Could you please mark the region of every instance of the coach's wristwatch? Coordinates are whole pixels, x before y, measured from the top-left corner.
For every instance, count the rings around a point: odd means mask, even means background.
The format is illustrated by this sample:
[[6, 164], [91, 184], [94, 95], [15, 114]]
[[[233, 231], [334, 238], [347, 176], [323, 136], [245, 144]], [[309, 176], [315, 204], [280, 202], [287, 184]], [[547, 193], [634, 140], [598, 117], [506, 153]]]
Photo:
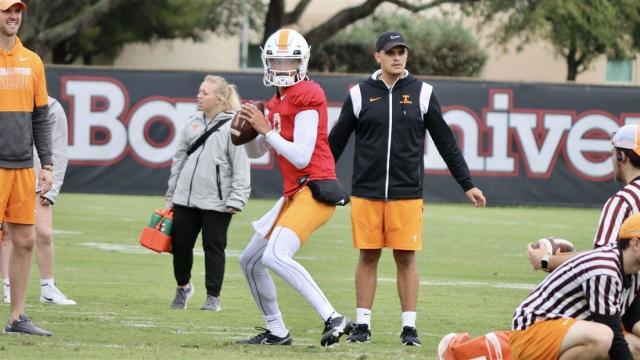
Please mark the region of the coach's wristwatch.
[[549, 272], [549, 255], [545, 255], [541, 260], [541, 269], [544, 271]]

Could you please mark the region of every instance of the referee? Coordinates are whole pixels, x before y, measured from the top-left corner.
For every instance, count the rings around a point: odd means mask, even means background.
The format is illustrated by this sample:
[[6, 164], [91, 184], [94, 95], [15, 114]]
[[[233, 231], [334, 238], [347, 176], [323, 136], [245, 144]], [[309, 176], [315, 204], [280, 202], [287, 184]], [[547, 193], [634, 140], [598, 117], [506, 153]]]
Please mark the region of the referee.
[[578, 255], [567, 261], [551, 273], [516, 309], [512, 322], [512, 331], [509, 342], [512, 355], [518, 360], [539, 359], [599, 359], [603, 358], [620, 359], [633, 359], [629, 343], [638, 343], [640, 332], [640, 303], [637, 298], [640, 290], [639, 274], [640, 268], [640, 213], [627, 218], [621, 226], [616, 245], [609, 245]]

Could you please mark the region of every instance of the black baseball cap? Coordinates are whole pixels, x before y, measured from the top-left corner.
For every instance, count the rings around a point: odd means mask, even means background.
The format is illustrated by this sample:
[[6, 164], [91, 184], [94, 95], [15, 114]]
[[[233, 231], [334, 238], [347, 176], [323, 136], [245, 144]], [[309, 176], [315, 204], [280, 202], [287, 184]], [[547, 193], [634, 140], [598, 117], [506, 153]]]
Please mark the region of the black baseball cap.
[[386, 51], [394, 47], [399, 46], [403, 46], [409, 48], [403, 36], [398, 32], [383, 32], [378, 38], [376, 44], [376, 51]]

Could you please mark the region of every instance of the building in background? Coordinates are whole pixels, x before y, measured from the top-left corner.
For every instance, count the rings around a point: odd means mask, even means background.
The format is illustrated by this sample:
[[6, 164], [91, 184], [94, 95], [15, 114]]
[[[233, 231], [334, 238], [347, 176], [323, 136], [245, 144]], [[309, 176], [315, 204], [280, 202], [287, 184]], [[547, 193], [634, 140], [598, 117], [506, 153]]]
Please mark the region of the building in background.
[[[126, 45], [123, 50], [113, 63], [114, 67], [141, 69], [178, 69], [224, 71], [240, 71], [241, 36], [220, 37], [210, 32], [203, 42], [195, 42], [191, 40], [165, 40], [144, 44], [139, 43]], [[488, 80], [542, 82], [564, 82], [567, 72], [567, 68], [563, 58], [555, 54], [551, 44], [541, 41], [536, 41], [526, 45], [521, 51], [516, 51], [516, 43], [506, 51], [495, 45], [489, 45], [486, 33], [476, 33], [487, 52], [488, 58], [480, 79]], [[640, 76], [637, 71], [640, 66], [640, 56], [630, 59], [610, 59], [602, 55], [592, 63], [589, 69], [578, 75], [576, 83], [631, 85], [640, 85]], [[325, 21], [341, 9], [359, 4], [362, 0], [324, 0], [312, 1], [298, 23], [298, 28], [303, 31]], [[258, 45], [251, 45], [249, 49], [249, 67], [258, 70], [262, 68]], [[437, 16], [440, 9], [434, 9], [421, 14], [421, 16]], [[253, 34], [249, 41], [254, 44], [259, 43], [261, 34]], [[289, 11], [296, 4], [292, 1], [287, 1]], [[465, 19], [464, 24], [473, 29], [472, 22]]]

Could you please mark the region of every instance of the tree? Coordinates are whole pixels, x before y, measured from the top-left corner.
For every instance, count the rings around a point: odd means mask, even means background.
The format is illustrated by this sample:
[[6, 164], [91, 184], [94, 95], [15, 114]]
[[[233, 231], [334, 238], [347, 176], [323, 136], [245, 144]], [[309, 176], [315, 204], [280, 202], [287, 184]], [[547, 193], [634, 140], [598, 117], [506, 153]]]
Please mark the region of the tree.
[[640, 32], [640, 1], [634, 0], [487, 0], [472, 8], [471, 12], [482, 16], [484, 25], [494, 22], [498, 24], [498, 28], [494, 31], [492, 36], [495, 41], [503, 46], [515, 39], [519, 40], [521, 46], [535, 39], [547, 40], [552, 44], [556, 52], [564, 58], [567, 66], [567, 80], [574, 81], [579, 74], [585, 71], [596, 57], [604, 54], [616, 57], [628, 57], [640, 44], [637, 37]]
[[[393, 4], [400, 8], [416, 13], [426, 9], [433, 8], [446, 4], [462, 4], [469, 5], [478, 2], [478, 0], [403, 0], [366, 0], [361, 4], [341, 10], [325, 22], [307, 31], [304, 35], [309, 44], [317, 47], [337, 33], [358, 20], [363, 19], [373, 14], [378, 7], [384, 3], [388, 3]], [[281, 28], [296, 23], [304, 12], [311, 0], [300, 0], [292, 12], [285, 13], [284, 0], [269, 0], [269, 9], [265, 18], [265, 26], [262, 44], [265, 42], [269, 35]]]
[[32, 0], [27, 2], [29, 9], [26, 16], [28, 20], [21, 25], [22, 29], [20, 36], [27, 46], [42, 56], [47, 55], [55, 46], [95, 24], [104, 16], [114, 9], [124, 4], [126, 0], [106, 0], [94, 1], [90, 5], [80, 0]]
[[[253, 29], [264, 28], [263, 41], [279, 28], [297, 23], [312, 0], [300, 0], [291, 12], [285, 12], [285, 0], [270, 0], [266, 3], [262, 0], [51, 0], [25, 0], [29, 6], [28, 16], [32, 18], [26, 22], [20, 36], [26, 44], [44, 57], [53, 51], [54, 63], [72, 63], [80, 56], [86, 64], [90, 64], [96, 56], [103, 56], [109, 59], [114, 57], [125, 43], [146, 42], [156, 39], [188, 38], [199, 40], [206, 29], [224, 34], [235, 34], [240, 30], [246, 12]], [[414, 12], [447, 4], [473, 4], [480, 0], [365, 0], [361, 4], [341, 10], [328, 20], [305, 33], [308, 42], [317, 47], [347, 26], [372, 14], [384, 2]]]
[[260, 23], [260, 18], [265, 11], [261, 0], [236, 0], [232, 1], [216, 0], [37, 0], [30, 0], [27, 15], [30, 19], [25, 21], [20, 35], [27, 46], [44, 56], [52, 52], [53, 63], [70, 63], [82, 56], [84, 64], [91, 64], [95, 56], [103, 56], [109, 59], [114, 57], [124, 44], [134, 42], [145, 42], [155, 39], [190, 38], [197, 40], [201, 38], [204, 30], [212, 30], [221, 33], [233, 33], [240, 28], [245, 2], [251, 10], [250, 17], [254, 23]]
[[451, 76], [466, 76], [470, 77], [479, 75], [487, 57], [484, 51], [480, 48], [476, 39], [458, 23], [449, 19], [421, 18], [400, 14], [383, 14], [379, 13], [358, 23], [339, 33], [316, 49], [309, 63], [312, 69], [324, 71], [357, 73], [369, 73], [378, 67], [373, 58], [373, 54], [376, 50], [374, 44], [378, 34], [390, 29], [402, 32], [411, 48], [408, 68], [413, 74]]

